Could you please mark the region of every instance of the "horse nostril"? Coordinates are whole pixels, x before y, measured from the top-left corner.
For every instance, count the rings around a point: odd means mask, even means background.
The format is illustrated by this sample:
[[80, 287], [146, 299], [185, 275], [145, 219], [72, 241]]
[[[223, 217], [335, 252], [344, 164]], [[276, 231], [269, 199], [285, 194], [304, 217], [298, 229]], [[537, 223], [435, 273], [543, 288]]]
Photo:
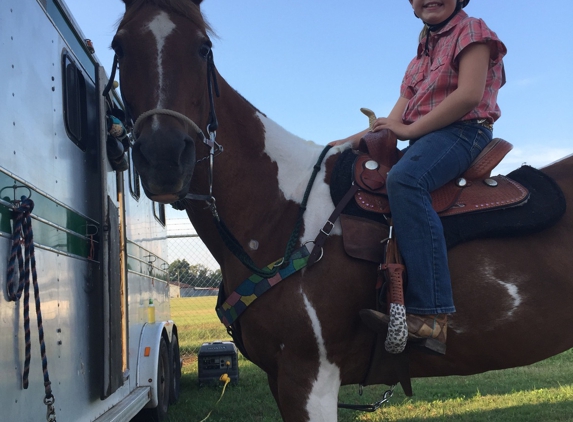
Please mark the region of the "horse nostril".
[[150, 164], [147, 158], [144, 153], [142, 153], [141, 141], [137, 141], [133, 144], [132, 149], [132, 154], [134, 163], [136, 167], [140, 169], [144, 166], [149, 166]]
[[189, 160], [194, 160], [195, 156], [195, 142], [192, 137], [188, 136], [184, 137], [184, 142], [185, 146], [180, 156], [179, 165], [184, 166], [189, 163]]

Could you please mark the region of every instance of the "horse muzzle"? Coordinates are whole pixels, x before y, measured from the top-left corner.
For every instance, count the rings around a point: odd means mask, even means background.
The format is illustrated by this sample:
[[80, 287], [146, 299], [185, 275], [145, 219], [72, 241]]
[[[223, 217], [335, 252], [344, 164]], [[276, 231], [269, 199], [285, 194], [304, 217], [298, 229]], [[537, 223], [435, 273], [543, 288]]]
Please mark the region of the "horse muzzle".
[[174, 128], [160, 129], [144, 131], [137, 139], [133, 147], [133, 159], [136, 169], [139, 174], [146, 195], [154, 201], [164, 203], [172, 203], [184, 197], [189, 189], [195, 166], [195, 142], [188, 134]]

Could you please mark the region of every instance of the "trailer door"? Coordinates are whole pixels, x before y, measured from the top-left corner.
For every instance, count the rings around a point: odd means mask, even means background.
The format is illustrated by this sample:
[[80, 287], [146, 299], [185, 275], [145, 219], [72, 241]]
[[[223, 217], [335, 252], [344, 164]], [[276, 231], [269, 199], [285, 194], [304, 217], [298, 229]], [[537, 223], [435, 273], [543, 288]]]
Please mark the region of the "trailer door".
[[102, 398], [108, 397], [123, 385], [125, 379], [129, 376], [127, 356], [127, 321], [126, 302], [127, 296], [125, 278], [125, 269], [122, 264], [125, 260], [123, 251], [125, 242], [123, 192], [123, 179], [121, 173], [116, 174], [111, 167], [107, 159], [106, 147], [107, 135], [107, 125], [106, 116], [108, 105], [101, 94], [108, 80], [103, 67], [99, 66], [98, 75], [100, 105], [101, 143], [103, 161], [102, 184], [104, 188], [102, 192], [103, 213], [105, 217], [103, 246], [104, 250], [103, 255], [106, 262], [103, 263], [104, 272], [103, 281], [103, 329], [104, 333], [102, 344], [103, 371]]

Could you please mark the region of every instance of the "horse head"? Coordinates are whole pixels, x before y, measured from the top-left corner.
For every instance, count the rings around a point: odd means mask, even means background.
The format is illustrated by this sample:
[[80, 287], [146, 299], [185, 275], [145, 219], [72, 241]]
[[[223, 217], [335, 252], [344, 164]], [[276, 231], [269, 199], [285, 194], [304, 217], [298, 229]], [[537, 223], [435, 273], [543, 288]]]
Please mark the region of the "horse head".
[[135, 121], [134, 130], [133, 160], [141, 179], [145, 194], [156, 202], [171, 203], [185, 196], [188, 192], [196, 161], [196, 146], [206, 140], [201, 127], [214, 131], [216, 124], [214, 113], [210, 119], [210, 112], [213, 108], [209, 98], [210, 85], [208, 73], [214, 77], [214, 71], [208, 25], [203, 19], [199, 7], [201, 0], [186, 1], [168, 0], [124, 0], [126, 11], [112, 43], [119, 64], [121, 92], [128, 116]]

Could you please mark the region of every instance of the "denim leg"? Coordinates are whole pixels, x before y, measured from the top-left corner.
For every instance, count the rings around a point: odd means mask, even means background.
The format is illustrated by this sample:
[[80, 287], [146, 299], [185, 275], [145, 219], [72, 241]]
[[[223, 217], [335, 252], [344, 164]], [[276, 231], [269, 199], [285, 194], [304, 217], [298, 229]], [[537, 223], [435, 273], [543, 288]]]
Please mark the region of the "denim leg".
[[433, 209], [430, 193], [463, 173], [492, 138], [491, 132], [480, 125], [457, 123], [422, 137], [406, 149], [405, 154], [388, 174], [387, 186], [395, 235], [407, 269], [408, 281], [405, 293], [405, 302], [408, 313], [423, 314], [454, 313], [455, 309], [453, 302], [451, 283], [447, 259], [447, 251], [441, 220]]

